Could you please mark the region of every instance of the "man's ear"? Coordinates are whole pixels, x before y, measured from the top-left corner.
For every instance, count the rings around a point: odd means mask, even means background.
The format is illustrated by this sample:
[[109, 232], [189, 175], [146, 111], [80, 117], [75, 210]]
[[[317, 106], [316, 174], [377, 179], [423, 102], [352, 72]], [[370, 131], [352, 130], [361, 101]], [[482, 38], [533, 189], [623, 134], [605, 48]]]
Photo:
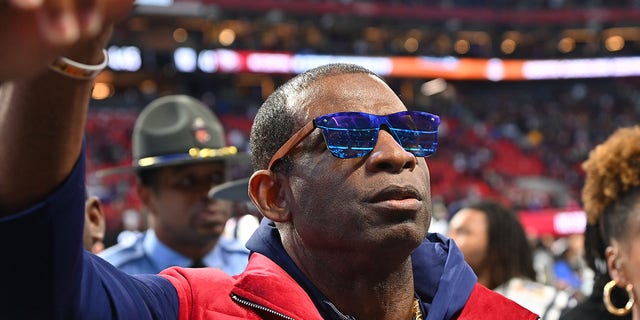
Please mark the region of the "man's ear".
[[98, 253], [104, 249], [104, 243], [103, 243], [106, 227], [106, 220], [100, 200], [97, 197], [93, 196], [86, 200], [85, 205], [85, 232], [88, 232], [91, 239], [91, 244], [92, 246], [91, 251], [94, 253]]
[[260, 170], [253, 173], [249, 182], [249, 196], [261, 213], [267, 218], [275, 222], [285, 222], [290, 220], [290, 211], [285, 197], [288, 184], [286, 184], [286, 178], [269, 170]]
[[105, 217], [100, 200], [94, 196], [90, 196], [85, 203], [85, 211], [88, 216], [88, 220], [89, 220], [94, 231], [92, 233], [99, 237], [99, 240], [103, 240], [106, 226]]

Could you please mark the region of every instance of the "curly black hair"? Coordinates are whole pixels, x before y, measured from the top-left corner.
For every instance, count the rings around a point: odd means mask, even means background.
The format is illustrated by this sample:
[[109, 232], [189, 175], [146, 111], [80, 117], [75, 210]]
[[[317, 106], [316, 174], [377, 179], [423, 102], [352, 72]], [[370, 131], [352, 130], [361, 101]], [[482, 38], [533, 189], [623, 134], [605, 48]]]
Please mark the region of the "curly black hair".
[[600, 273], [606, 273], [604, 252], [611, 239], [621, 239], [627, 236], [628, 218], [640, 210], [640, 126], [636, 126], [619, 128], [604, 141], [591, 151], [588, 158], [582, 165], [586, 174], [585, 183], [582, 190], [582, 200], [588, 223], [585, 235], [585, 245], [587, 260], [591, 268]]

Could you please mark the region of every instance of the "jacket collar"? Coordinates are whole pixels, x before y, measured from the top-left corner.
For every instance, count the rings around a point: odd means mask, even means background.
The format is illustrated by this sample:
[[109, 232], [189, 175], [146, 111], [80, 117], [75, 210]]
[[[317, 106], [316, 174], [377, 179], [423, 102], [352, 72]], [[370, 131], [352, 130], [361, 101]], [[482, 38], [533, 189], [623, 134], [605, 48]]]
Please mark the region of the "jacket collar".
[[235, 277], [234, 284], [232, 291], [232, 299], [242, 304], [253, 307], [262, 310], [269, 309], [268, 314], [281, 315], [285, 318], [316, 320], [321, 320], [322, 318], [315, 307], [313, 302], [305, 292], [288, 273], [270, 259], [258, 253], [255, 253], [250, 256], [250, 260], [245, 271]]
[[414, 276], [414, 283], [415, 289], [421, 301], [424, 310], [427, 310], [427, 319], [451, 319], [464, 307], [478, 279], [471, 268], [465, 261], [461, 252], [452, 240], [440, 234], [430, 233], [423, 242], [412, 254], [412, 261]]

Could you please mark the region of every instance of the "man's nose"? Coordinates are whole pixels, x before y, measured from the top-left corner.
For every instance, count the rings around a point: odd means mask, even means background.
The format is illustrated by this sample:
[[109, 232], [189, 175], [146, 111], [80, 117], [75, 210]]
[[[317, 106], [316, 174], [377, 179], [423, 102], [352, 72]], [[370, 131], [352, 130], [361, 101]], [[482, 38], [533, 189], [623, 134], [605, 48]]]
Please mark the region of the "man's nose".
[[407, 151], [397, 142], [389, 131], [381, 129], [379, 133], [376, 145], [368, 157], [366, 165], [370, 171], [380, 171], [399, 172], [404, 169], [413, 170], [417, 164], [417, 159], [413, 154]]

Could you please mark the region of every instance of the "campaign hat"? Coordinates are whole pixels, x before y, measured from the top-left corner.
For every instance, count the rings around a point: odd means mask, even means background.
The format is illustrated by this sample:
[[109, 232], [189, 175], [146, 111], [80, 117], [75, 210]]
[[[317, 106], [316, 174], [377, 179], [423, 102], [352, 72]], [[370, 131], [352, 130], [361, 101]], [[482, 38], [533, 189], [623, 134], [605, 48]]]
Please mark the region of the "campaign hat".
[[132, 136], [132, 150], [133, 162], [132, 167], [137, 170], [201, 162], [231, 159], [242, 155], [235, 146], [227, 145], [223, 126], [220, 121], [206, 105], [199, 100], [186, 95], [169, 95], [156, 99], [145, 107], [136, 120]]

